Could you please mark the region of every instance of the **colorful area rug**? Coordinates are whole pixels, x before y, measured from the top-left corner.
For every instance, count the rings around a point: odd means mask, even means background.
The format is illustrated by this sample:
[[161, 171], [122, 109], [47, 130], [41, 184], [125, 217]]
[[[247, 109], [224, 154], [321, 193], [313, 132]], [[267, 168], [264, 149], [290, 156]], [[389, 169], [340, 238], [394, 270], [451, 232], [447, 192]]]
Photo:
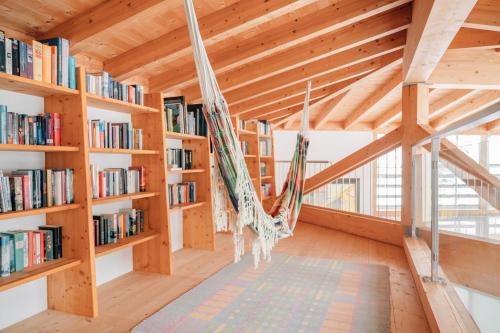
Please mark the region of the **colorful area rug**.
[[390, 295], [389, 270], [386, 266], [363, 264], [308, 257], [292, 256], [274, 254], [271, 263], [261, 263], [258, 269], [253, 269], [253, 258], [247, 254], [240, 263], [228, 266], [160, 310], [133, 329], [132, 333], [180, 332], [184, 333], [223, 332], [253, 333], [258, 332], [364, 332], [390, 332]]

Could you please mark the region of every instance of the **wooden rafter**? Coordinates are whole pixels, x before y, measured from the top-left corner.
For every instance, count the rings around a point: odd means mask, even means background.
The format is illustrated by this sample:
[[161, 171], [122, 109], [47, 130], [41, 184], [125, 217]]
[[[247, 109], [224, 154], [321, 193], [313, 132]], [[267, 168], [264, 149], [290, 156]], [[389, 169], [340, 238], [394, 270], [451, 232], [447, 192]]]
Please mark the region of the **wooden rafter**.
[[400, 116], [402, 108], [402, 104], [401, 100], [396, 103], [397, 104], [392, 105], [389, 109], [385, 110], [379, 118], [373, 122], [373, 129], [376, 130], [386, 126], [395, 120]]
[[[237, 67], [259, 58], [267, 56], [280, 50], [330, 32], [394, 8], [410, 1], [408, 0], [361, 0], [357, 1], [344, 0], [336, 1], [327, 7], [304, 16], [293, 19], [292, 17], [284, 23], [272, 29], [266, 30], [255, 36], [222, 49], [206, 48], [215, 72], [217, 73]], [[184, 64], [151, 77], [150, 82], [150, 88], [154, 91], [161, 91], [169, 89], [183, 88], [187, 85], [196, 83], [194, 62], [190, 59]]]
[[101, 3], [87, 11], [81, 14], [71, 18], [49, 30], [43, 34], [42, 38], [50, 38], [59, 36], [69, 39], [72, 53], [78, 53], [83, 51], [83, 42], [101, 32], [127, 20], [131, 19], [136, 15], [155, 6], [163, 2], [162, 0], [130, 0], [126, 1], [120, 0], [109, 0]]
[[466, 102], [462, 104], [450, 111], [446, 113], [442, 116], [436, 119], [430, 123], [432, 127], [438, 130], [444, 128], [450, 124], [463, 118], [467, 117], [469, 115], [479, 111], [499, 101], [500, 101], [500, 90], [495, 91], [481, 91], [475, 94]]
[[500, 31], [481, 30], [477, 29], [467, 28], [461, 28], [458, 34], [456, 35], [449, 48], [452, 49], [470, 48], [489, 49], [494, 49], [500, 47]]
[[461, 49], [457, 50], [448, 50], [428, 80], [429, 85], [434, 88], [457, 89], [500, 89], [500, 53], [494, 50], [474, 49]]
[[[285, 92], [291, 94], [303, 92], [306, 80], [311, 79], [313, 88], [321, 86], [348, 78], [352, 74], [360, 73], [384, 66], [402, 57], [402, 49], [386, 54], [384, 52], [378, 57], [374, 57], [371, 45], [366, 48], [368, 52], [367, 57], [358, 61], [354, 56], [359, 53], [350, 50], [339, 54], [337, 58], [333, 58], [330, 62], [325, 62], [315, 63], [308, 66], [301, 67], [301, 70], [294, 70], [274, 76], [265, 80], [234, 90], [223, 93], [226, 99], [231, 106], [250, 99], [261, 99], [268, 100], [279, 99], [279, 97], [275, 97], [274, 93]], [[302, 75], [303, 71], [307, 75]]]
[[[313, 0], [296, 1], [288, 0], [264, 1], [242, 0], [199, 19], [200, 30], [206, 46], [216, 42], [217, 38], [221, 38], [225, 35], [237, 33], [254, 27], [272, 17], [278, 16], [312, 3]], [[187, 55], [190, 47], [190, 43], [187, 26], [183, 26], [159, 37], [140, 45], [104, 62], [104, 69], [112, 74], [116, 78], [122, 80], [139, 73], [146, 64], [150, 64], [167, 57], [173, 59], [181, 55]]]
[[426, 82], [429, 77], [437, 65], [474, 6], [477, 0], [452, 0], [442, 1], [420, 0], [413, 0], [413, 7], [412, 23], [408, 31], [408, 40], [403, 59], [403, 78], [405, 83], [409, 83]]
[[[231, 103], [231, 99], [227, 101], [230, 107], [230, 113], [239, 114], [249, 112], [258, 108], [272, 103], [281, 100], [298, 95], [303, 94], [305, 89], [306, 84], [303, 81], [286, 87], [256, 96], [251, 97], [243, 100], [239, 100], [235, 103]], [[325, 74], [317, 77], [312, 80], [312, 87], [314, 90], [326, 87], [347, 80], [368, 74], [380, 67], [383, 63], [383, 57], [372, 61], [368, 61], [341, 69], [337, 71]], [[230, 94], [228, 95], [231, 97], [234, 95]]]
[[[223, 91], [232, 90], [260, 81], [278, 74], [316, 63], [324, 62], [332, 58], [337, 58], [342, 53], [358, 49], [371, 42], [376, 42], [390, 38], [395, 34], [402, 32], [409, 25], [409, 17], [404, 13], [409, 14], [408, 8], [405, 7], [370, 18], [333, 32], [324, 36], [320, 36], [309, 41], [284, 50], [267, 57], [262, 58], [235, 69], [217, 75], [219, 86]], [[197, 83], [183, 89], [184, 94], [188, 100], [197, 100], [202, 96]]]
[[386, 96], [390, 94], [396, 89], [400, 89], [402, 82], [402, 73], [398, 70], [395, 74], [390, 77], [382, 86], [369, 96], [348, 116], [344, 122], [344, 129], [349, 129], [353, 127], [356, 123], [360, 121], [363, 116], [367, 114], [383, 100]]
[[432, 120], [460, 104], [475, 94], [477, 92], [474, 90], [452, 90], [452, 91], [443, 96], [429, 105], [429, 119]]
[[474, 8], [466, 20], [464, 27], [467, 27], [476, 29], [496, 31], [500, 31], [500, 3], [495, 0], [479, 0]]
[[[336, 109], [346, 97], [348, 90], [336, 96], [332, 99], [322, 104], [321, 107], [315, 109], [316, 116], [312, 126], [315, 130], [319, 129], [327, 122], [330, 117], [335, 111]], [[286, 128], [289, 128], [293, 123], [294, 118], [292, 121], [287, 123]]]
[[[302, 88], [302, 93], [289, 98], [283, 99], [279, 101], [260, 107], [248, 112], [240, 113], [240, 118], [245, 119], [252, 119], [261, 115], [279, 111], [291, 106], [302, 105], [305, 97], [305, 87]], [[352, 78], [336, 83], [316, 89], [311, 90], [311, 99], [313, 100], [320, 99], [332, 94], [337, 94], [348, 89], [356, 82], [364, 78], [367, 74]]]

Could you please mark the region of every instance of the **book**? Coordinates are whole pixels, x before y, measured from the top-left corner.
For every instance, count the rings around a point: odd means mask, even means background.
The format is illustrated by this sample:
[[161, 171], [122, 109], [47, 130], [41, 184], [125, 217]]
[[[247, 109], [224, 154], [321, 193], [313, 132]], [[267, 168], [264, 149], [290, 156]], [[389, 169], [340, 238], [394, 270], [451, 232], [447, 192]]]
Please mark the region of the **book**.
[[124, 209], [120, 209], [117, 213], [112, 213], [97, 215], [93, 215], [94, 239], [95, 246], [99, 246], [112, 243], [116, 243], [121, 239], [137, 235], [144, 232], [144, 212], [139, 209], [128, 208]]
[[25, 43], [21, 41], [18, 41], [19, 45], [19, 60], [20, 76], [28, 78], [27, 77], [28, 74], [27, 69], [27, 48]]
[[118, 82], [112, 78], [112, 76], [107, 72], [104, 71], [100, 72], [86, 73], [86, 91], [89, 93], [107, 98], [115, 99], [134, 104], [140, 105], [144, 105], [144, 88], [140, 85], [129, 85]]
[[33, 79], [38, 81], [42, 81], [43, 77], [43, 47], [41, 43], [33, 40], [32, 44], [33, 60], [32, 65], [33, 63], [32, 77]]
[[143, 149], [142, 134], [142, 129], [137, 129], [133, 128], [131, 123], [115, 123], [97, 119], [88, 121], [88, 134], [90, 147], [97, 148], [129, 149]]
[[21, 272], [24, 268], [24, 236], [22, 232], [14, 231], [7, 231], [1, 233], [10, 237], [11, 250], [11, 266], [10, 268], [11, 272]]
[[[52, 249], [47, 250], [50, 251], [48, 252], [52, 251], [52, 256], [54, 260], [59, 259], [63, 257], [63, 231], [61, 226], [53, 225], [43, 225], [38, 228], [41, 231], [49, 231], [53, 234], [51, 235], [52, 241]], [[50, 256], [46, 251], [45, 256]]]
[[166, 120], [167, 131], [194, 135], [207, 136], [207, 126], [203, 111], [203, 104], [190, 104], [186, 105], [185, 100], [183, 96], [178, 96], [176, 97], [170, 97], [164, 98], [164, 109]]
[[26, 45], [26, 77], [30, 79], [33, 79], [33, 49], [32, 45], [28, 44], [24, 44]]
[[0, 30], [0, 72], [6, 72], [6, 43], [5, 32]]
[[15, 75], [20, 76], [20, 58], [19, 41], [14, 39], [11, 39], [12, 55], [12, 74]]
[[51, 77], [52, 73], [52, 62], [51, 47], [48, 45], [39, 43], [42, 47], [42, 79], [44, 82], [51, 83], [52, 81]]
[[193, 165], [193, 154], [192, 150], [175, 148], [167, 148], [167, 166], [168, 170], [187, 170], [192, 169]]
[[172, 208], [177, 205], [180, 205], [188, 203], [192, 203], [196, 202], [196, 183], [192, 181], [187, 181], [189, 182], [185, 182], [174, 184], [169, 184], [168, 186], [169, 202], [169, 206]]
[[43, 40], [39, 40], [40, 43], [49, 45], [50, 46], [55, 46], [56, 48], [56, 56], [57, 84], [62, 86], [63, 84], [63, 42], [63, 38], [57, 37], [55, 38], [47, 39]]
[[68, 87], [72, 89], [76, 89], [76, 61], [75, 57], [71, 56], [69, 56], [68, 59], [68, 71], [69, 71], [68, 75], [68, 79], [69, 83], [68, 82]]
[[57, 85], [58, 83], [58, 51], [57, 46], [50, 46], [51, 52], [51, 83]]
[[8, 38], [6, 38], [5, 41], [5, 53], [6, 69], [6, 73], [9, 74], [13, 74], [12, 49], [12, 40]]
[[10, 242], [10, 236], [6, 235], [0, 233], [0, 277], [5, 277], [10, 275], [10, 266], [11, 258], [10, 249], [11, 251]]

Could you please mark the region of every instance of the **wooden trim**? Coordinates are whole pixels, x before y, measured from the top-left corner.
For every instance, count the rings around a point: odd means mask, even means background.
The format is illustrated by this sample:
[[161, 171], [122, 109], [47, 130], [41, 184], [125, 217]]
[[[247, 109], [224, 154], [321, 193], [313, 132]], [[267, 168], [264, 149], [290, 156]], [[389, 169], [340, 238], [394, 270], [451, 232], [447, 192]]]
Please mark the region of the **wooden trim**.
[[117, 243], [113, 243], [97, 246], [95, 248], [95, 254], [97, 258], [103, 256], [125, 249], [123, 248], [132, 247], [157, 238], [161, 235], [154, 231], [147, 231], [137, 235], [131, 236], [121, 239]]
[[306, 204], [302, 205], [299, 217], [299, 221], [337, 230], [359, 236], [390, 244], [402, 247], [403, 231], [402, 225], [393, 221], [361, 214], [340, 211], [334, 209], [324, 208]]
[[0, 220], [17, 218], [21, 217], [52, 213], [57, 212], [70, 210], [79, 208], [82, 206], [79, 204], [66, 204], [64, 205], [48, 207], [33, 209], [19, 211], [15, 211], [3, 213], [0, 213]]
[[389, 133], [381, 138], [374, 141], [350, 155], [339, 161], [315, 175], [307, 179], [305, 184], [304, 193], [306, 194], [328, 183], [373, 160], [391, 150], [396, 148], [401, 144], [402, 136], [402, 129], [398, 128]]
[[490, 48], [494, 49], [500, 47], [500, 31], [493, 31], [483, 30], [468, 28], [461, 28], [450, 45], [449, 49], [470, 48], [475, 48], [486, 49]]
[[[449, 279], [456, 283], [500, 297], [500, 277], [498, 273], [498, 264], [500, 261], [500, 242], [477, 237], [444, 231], [440, 231], [440, 265], [446, 273]], [[431, 236], [429, 228], [425, 227], [419, 227], [418, 232], [419, 236], [424, 239], [428, 246], [431, 246]]]
[[158, 113], [161, 112], [157, 109], [142, 105], [135, 104], [115, 99], [109, 98], [87, 93], [87, 105], [90, 107], [119, 112], [128, 113]]
[[139, 192], [135, 193], [132, 193], [120, 195], [118, 195], [92, 199], [92, 204], [95, 205], [107, 204], [117, 202], [131, 200], [136, 200], [157, 196], [160, 194], [157, 192]]
[[91, 153], [95, 153], [116, 154], [120, 154], [141, 155], [155, 155], [160, 153], [156, 150], [148, 150], [130, 149], [126, 149], [106, 148], [90, 148], [89, 151]]
[[34, 145], [12, 144], [0, 144], [0, 151], [20, 151], [43, 152], [75, 152], [79, 151], [79, 147], [67, 146], [56, 146], [38, 145]]
[[[445, 286], [437, 283], [423, 281], [423, 276], [430, 276], [430, 261], [431, 255], [430, 250], [423, 239], [405, 237], [403, 241], [406, 256], [428, 322], [432, 332], [481, 332], [449, 282]], [[440, 269], [439, 276], [447, 281], [445, 274]]]
[[4, 73], [0, 72], [0, 89], [6, 90], [19, 93], [35, 96], [45, 97], [49, 96], [62, 95], [73, 95], [77, 96], [79, 92], [75, 89], [71, 89], [42, 81], [38, 81], [19, 76]]

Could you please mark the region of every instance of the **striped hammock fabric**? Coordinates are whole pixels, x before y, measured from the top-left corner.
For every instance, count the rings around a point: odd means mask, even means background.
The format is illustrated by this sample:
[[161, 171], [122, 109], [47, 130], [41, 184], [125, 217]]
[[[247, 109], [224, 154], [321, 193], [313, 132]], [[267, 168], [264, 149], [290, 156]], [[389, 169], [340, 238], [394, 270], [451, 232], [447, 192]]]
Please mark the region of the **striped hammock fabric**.
[[[235, 249], [235, 262], [239, 261], [244, 252], [244, 243], [243, 230], [246, 225], [253, 231], [252, 250], [256, 267], [261, 257], [270, 261], [270, 251], [279, 239], [291, 236], [297, 220], [302, 201], [305, 178], [307, 148], [309, 142], [308, 138], [310, 81], [307, 85], [307, 90], [302, 117], [302, 128], [298, 135], [295, 150], [288, 174], [281, 193], [269, 213], [265, 211], [255, 189], [245, 162], [239, 141], [231, 122], [228, 106], [219, 88], [215, 75], [211, 66], [200, 34], [192, 0], [184, 0], [186, 15], [193, 52], [204, 105], [204, 114], [206, 118], [214, 150], [215, 159], [219, 173], [216, 177], [226, 186], [215, 186], [216, 190], [225, 187], [226, 193], [223, 197], [227, 198], [236, 214], [236, 218], [222, 219], [216, 222], [220, 230], [228, 229], [224, 224], [228, 221], [230, 229], [233, 233]], [[221, 205], [213, 205], [217, 209], [221, 209]], [[215, 214], [220, 216], [220, 211]], [[220, 193], [214, 194], [220, 197]]]

